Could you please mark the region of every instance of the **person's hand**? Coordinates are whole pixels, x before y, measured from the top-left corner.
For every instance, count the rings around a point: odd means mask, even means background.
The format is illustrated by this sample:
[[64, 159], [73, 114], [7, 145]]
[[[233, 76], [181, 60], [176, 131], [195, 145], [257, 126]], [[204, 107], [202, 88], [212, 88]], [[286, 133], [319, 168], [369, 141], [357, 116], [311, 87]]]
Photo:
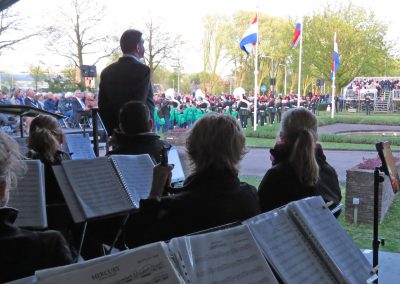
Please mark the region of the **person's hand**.
[[157, 164], [153, 169], [153, 178], [151, 191], [149, 195], [149, 198], [160, 199], [164, 191], [165, 187], [170, 185], [172, 174], [172, 170], [174, 166], [170, 164], [166, 166], [162, 166], [161, 164]]

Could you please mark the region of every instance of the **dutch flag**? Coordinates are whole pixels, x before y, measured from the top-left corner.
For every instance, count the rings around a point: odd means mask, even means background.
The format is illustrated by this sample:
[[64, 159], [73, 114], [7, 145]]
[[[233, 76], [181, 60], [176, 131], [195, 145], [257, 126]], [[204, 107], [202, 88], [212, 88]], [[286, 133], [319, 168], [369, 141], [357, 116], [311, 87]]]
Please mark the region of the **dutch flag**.
[[253, 20], [249, 28], [246, 30], [240, 43], [240, 48], [248, 54], [252, 51], [253, 46], [255, 46], [257, 42], [258, 38], [258, 22], [257, 15]]
[[340, 65], [339, 57], [338, 46], [336, 38], [336, 33], [335, 31], [334, 38], [334, 50], [331, 65], [331, 79], [333, 80], [334, 77]]
[[296, 47], [299, 41], [301, 33], [301, 23], [297, 23], [294, 31], [294, 38], [293, 40], [290, 48], [292, 48]]

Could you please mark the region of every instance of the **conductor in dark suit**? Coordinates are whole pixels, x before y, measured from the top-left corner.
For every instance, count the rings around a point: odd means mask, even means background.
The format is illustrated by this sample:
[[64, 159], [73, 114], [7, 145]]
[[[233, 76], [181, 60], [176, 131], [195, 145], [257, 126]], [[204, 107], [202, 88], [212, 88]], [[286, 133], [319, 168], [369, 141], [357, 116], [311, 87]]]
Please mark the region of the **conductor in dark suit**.
[[119, 120], [118, 116], [120, 110], [125, 103], [132, 100], [138, 100], [146, 103], [150, 111], [151, 117], [153, 117], [154, 105], [150, 68], [141, 62], [144, 55], [144, 43], [141, 32], [133, 29], [124, 32], [120, 39], [120, 45], [123, 55], [118, 61], [105, 68], [101, 73], [99, 91], [99, 112], [107, 131], [110, 136], [113, 132], [113, 130], [119, 126]]

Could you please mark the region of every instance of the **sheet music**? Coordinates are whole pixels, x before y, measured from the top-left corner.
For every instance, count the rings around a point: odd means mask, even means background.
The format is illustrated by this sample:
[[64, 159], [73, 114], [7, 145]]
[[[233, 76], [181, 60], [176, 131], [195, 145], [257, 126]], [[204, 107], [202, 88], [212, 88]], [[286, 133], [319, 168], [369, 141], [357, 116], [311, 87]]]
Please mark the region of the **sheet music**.
[[84, 136], [81, 134], [69, 134], [65, 135], [68, 148], [68, 151], [73, 153], [71, 157], [72, 157], [73, 160], [80, 159], [92, 159], [96, 158], [89, 136]]
[[144, 199], [148, 197], [151, 190], [151, 187], [153, 175], [153, 169], [154, 165], [149, 155], [147, 153], [142, 155], [112, 155], [111, 158], [117, 170], [120, 174], [120, 177], [123, 183], [125, 183], [126, 187], [129, 192], [133, 202], [138, 209], [140, 199]]
[[36, 277], [34, 276], [29, 276], [31, 277], [27, 277], [16, 280], [9, 282], [6, 283], [8, 284], [36, 284], [37, 282]]
[[22, 227], [45, 228], [47, 227], [47, 220], [45, 198], [44, 168], [43, 164], [38, 160], [27, 160], [23, 162], [27, 165], [27, 170], [24, 176], [18, 179], [17, 188], [11, 189], [10, 192], [10, 199], [7, 206], [17, 208], [19, 211], [18, 217], [15, 223], [18, 226]]
[[168, 245], [177, 262], [180, 266], [181, 275], [188, 275], [186, 279], [188, 283], [213, 283], [218, 284], [227, 283], [278, 283], [269, 266], [258, 247], [247, 226], [240, 226], [231, 228], [204, 234], [190, 236], [186, 236], [172, 239]]
[[177, 149], [176, 147], [171, 147], [171, 148], [168, 153], [168, 163], [170, 164], [174, 164], [174, 169], [173, 167], [172, 174], [171, 183], [175, 183], [177, 182], [184, 181], [185, 179], [185, 177], [182, 166]]
[[161, 283], [171, 284], [174, 283], [184, 283], [182, 279], [175, 269], [167, 254], [168, 250], [165, 243], [158, 242], [120, 253], [99, 258], [72, 265], [39, 271], [35, 273], [39, 284], [49, 284], [56, 283], [58, 284], [81, 283]]
[[355, 245], [352, 240], [347, 234], [329, 210], [323, 207], [325, 203], [322, 198], [318, 196], [304, 199], [288, 204], [288, 210], [293, 212], [299, 215], [303, 223], [306, 224], [307, 228], [315, 238], [319, 245], [328, 255], [342, 275], [346, 278], [346, 283], [366, 283], [366, 280], [371, 277], [372, 266], [361, 252]]
[[65, 200], [68, 206], [70, 212], [75, 223], [77, 223], [84, 222], [86, 219], [82, 210], [79, 204], [79, 202], [69, 182], [65, 172], [62, 166], [60, 165], [55, 165], [57, 166], [52, 166], [53, 171], [59, 186], [63, 194]]
[[85, 214], [87, 219], [104, 216], [116, 213], [127, 211], [133, 208], [133, 206], [127, 194], [120, 183], [117, 175], [107, 157], [103, 157], [90, 160], [67, 160], [62, 162], [62, 165], [65, 171], [69, 181], [82, 208]]
[[285, 283], [306, 283], [310, 284], [331, 283], [337, 283], [325, 265], [315, 253], [288, 215], [284, 212], [283, 207], [275, 210], [259, 215], [243, 222], [249, 226], [254, 237], [261, 248], [268, 261], [275, 269]]

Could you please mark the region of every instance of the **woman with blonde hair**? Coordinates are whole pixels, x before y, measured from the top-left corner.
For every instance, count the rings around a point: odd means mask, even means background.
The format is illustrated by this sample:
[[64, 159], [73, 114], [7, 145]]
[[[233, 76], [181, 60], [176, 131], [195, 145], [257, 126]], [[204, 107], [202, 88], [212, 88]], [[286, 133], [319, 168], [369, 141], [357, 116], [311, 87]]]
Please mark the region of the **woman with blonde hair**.
[[158, 165], [154, 167], [152, 188], [148, 198], [140, 200], [140, 208], [138, 214], [133, 215], [127, 227], [126, 236], [128, 246], [132, 247], [160, 240], [164, 240], [237, 221], [244, 220], [260, 213], [259, 202], [255, 188], [245, 183], [240, 182], [238, 176], [238, 165], [245, 152], [245, 136], [238, 122], [232, 116], [218, 113], [208, 113], [196, 122], [190, 131], [186, 143], [187, 151], [193, 165], [193, 173], [185, 180], [184, 185], [180, 193], [168, 196], [164, 195], [165, 188], [170, 184], [172, 165]]
[[33, 275], [36, 270], [62, 265], [68, 264], [72, 262], [71, 254], [65, 241], [59, 232], [53, 231], [35, 232], [22, 229], [13, 224], [16, 219], [18, 214], [18, 210], [7, 206], [10, 189], [16, 185], [18, 176], [23, 174], [24, 170], [24, 165], [21, 161], [21, 156], [18, 145], [14, 140], [0, 130], [0, 245], [1, 249], [0, 260], [0, 283], [6, 282]]
[[27, 154], [27, 158], [40, 160], [45, 166], [45, 187], [48, 223], [49, 228], [59, 230], [67, 239], [70, 243], [72, 238], [70, 228], [72, 225], [72, 218], [66, 205], [64, 197], [60, 189], [52, 168], [53, 165], [58, 165], [64, 160], [70, 160], [71, 158], [70, 154], [62, 151], [61, 146], [64, 141], [64, 135], [56, 118], [48, 115], [38, 115], [31, 122], [29, 131], [28, 144], [29, 151]]
[[61, 146], [64, 141], [64, 136], [62, 131], [58, 122], [54, 117], [47, 115], [39, 115], [32, 120], [29, 131], [28, 143], [28, 147], [30, 150], [28, 154], [31, 157], [38, 158], [44, 163], [56, 163], [59, 161], [66, 159], [70, 159], [69, 154], [61, 151]]
[[258, 192], [262, 211], [265, 212], [284, 205], [292, 201], [298, 200], [309, 196], [320, 195], [327, 201], [333, 201], [335, 206], [339, 204], [341, 200], [341, 194], [337, 174], [334, 168], [327, 163], [321, 145], [317, 143], [318, 138], [317, 129], [317, 119], [311, 112], [302, 107], [286, 111], [283, 116], [278, 141], [273, 149], [270, 150], [272, 162], [272, 166], [267, 172], [259, 185]]

